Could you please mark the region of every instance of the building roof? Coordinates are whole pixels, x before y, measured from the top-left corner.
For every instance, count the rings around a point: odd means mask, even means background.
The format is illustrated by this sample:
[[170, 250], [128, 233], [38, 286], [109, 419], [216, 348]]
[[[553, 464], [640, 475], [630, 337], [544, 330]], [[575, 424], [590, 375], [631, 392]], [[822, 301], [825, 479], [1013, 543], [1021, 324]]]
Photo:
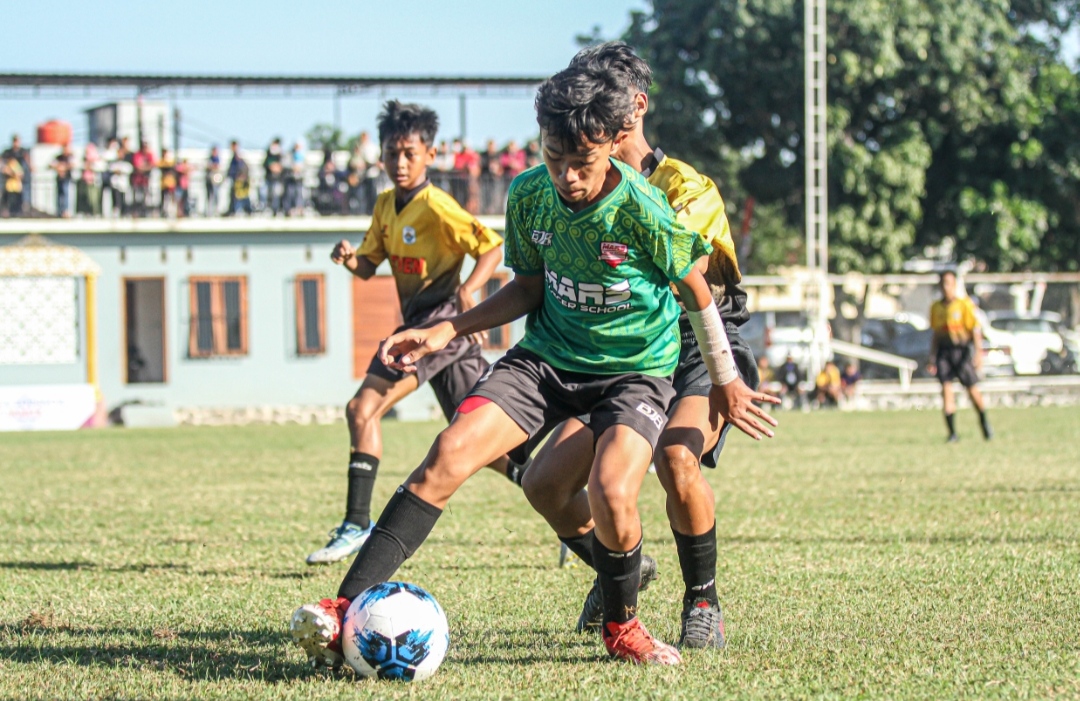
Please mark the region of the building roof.
[[101, 267], [85, 253], [77, 248], [57, 244], [37, 234], [31, 234], [10, 245], [0, 247], [0, 277], [78, 277], [101, 274]]

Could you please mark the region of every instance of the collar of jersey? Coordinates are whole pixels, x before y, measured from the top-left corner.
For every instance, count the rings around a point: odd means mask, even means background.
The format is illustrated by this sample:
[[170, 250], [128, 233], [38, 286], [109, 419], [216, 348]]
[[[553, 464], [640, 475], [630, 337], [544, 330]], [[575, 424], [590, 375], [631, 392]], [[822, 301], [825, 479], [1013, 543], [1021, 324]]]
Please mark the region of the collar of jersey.
[[552, 181], [548, 179], [550, 188], [552, 189], [555, 199], [562, 208], [565, 215], [572, 219], [587, 217], [594, 213], [598, 209], [604, 206], [608, 203], [615, 197], [620, 196], [627, 185], [627, 170], [629, 167], [612, 158], [609, 157], [609, 162], [619, 169], [620, 175], [620, 181], [614, 190], [598, 201], [579, 211], [575, 212], [569, 208], [561, 198]]

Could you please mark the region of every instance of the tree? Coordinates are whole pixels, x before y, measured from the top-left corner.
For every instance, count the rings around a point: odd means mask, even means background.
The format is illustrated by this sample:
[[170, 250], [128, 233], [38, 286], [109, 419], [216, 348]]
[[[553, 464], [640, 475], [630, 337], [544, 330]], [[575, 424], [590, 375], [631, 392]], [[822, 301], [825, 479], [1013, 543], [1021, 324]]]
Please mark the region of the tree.
[[[1079, 0], [830, 0], [828, 7], [830, 261], [833, 271], [896, 271], [911, 254], [951, 238], [958, 253], [1002, 270], [1033, 266], [1076, 267], [1080, 228], [1077, 77], [1060, 60], [1060, 36], [1077, 24]], [[753, 196], [759, 203], [757, 222], [789, 242], [801, 238], [803, 211], [803, 3], [796, 0], [742, 0], [732, 4], [707, 0], [653, 0], [651, 12], [634, 12], [626, 38], [651, 62], [656, 80], [649, 135], [671, 152], [716, 176], [728, 200], [740, 203]], [[748, 270], [779, 260], [751, 260]]]

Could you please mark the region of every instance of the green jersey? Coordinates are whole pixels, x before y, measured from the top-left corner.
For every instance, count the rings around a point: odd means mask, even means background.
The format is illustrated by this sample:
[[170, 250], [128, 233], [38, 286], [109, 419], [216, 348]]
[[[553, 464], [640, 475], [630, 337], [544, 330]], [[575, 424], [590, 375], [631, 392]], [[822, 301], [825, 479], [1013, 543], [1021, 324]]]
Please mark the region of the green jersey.
[[635, 372], [655, 376], [669, 376], [677, 366], [680, 348], [677, 320], [681, 311], [668, 284], [689, 274], [695, 262], [712, 251], [702, 236], [679, 225], [665, 195], [632, 168], [613, 160], [622, 175], [619, 185], [602, 200], [577, 213], [570, 210], [559, 197], [543, 164], [520, 174], [512, 183], [509, 194], [504, 247], [506, 264], [520, 275], [545, 275], [544, 303], [527, 318], [525, 335], [519, 345], [561, 370], [607, 375]]

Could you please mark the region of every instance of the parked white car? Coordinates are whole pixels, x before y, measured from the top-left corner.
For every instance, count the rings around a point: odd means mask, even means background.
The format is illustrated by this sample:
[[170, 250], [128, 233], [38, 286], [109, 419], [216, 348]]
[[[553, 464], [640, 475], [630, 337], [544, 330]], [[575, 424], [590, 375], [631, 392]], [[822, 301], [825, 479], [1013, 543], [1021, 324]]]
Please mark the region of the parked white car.
[[1017, 374], [1036, 375], [1041, 373], [1043, 361], [1049, 353], [1062, 354], [1064, 339], [1058, 328], [1061, 319], [1057, 314], [1046, 313], [990, 312], [988, 316], [990, 332], [1002, 337], [1002, 343], [1010, 348]]

